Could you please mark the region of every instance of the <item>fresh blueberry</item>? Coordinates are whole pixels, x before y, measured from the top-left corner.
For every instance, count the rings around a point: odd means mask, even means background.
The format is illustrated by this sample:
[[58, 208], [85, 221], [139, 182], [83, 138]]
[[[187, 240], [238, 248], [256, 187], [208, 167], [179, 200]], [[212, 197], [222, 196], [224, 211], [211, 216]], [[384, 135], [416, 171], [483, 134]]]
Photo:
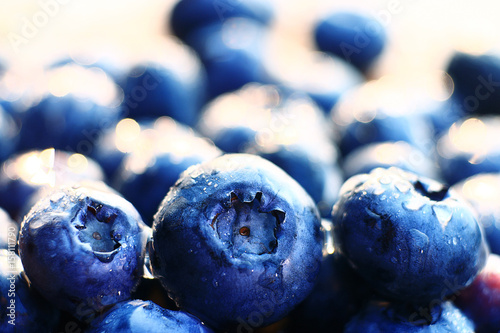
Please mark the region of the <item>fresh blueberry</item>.
[[0, 300], [1, 304], [0, 311], [0, 331], [5, 333], [16, 332], [36, 333], [41, 332], [54, 332], [57, 326], [59, 318], [59, 312], [36, 291], [25, 278], [20, 258], [14, 252], [3, 249], [0, 252]]
[[345, 258], [336, 251], [334, 246], [332, 230], [332, 222], [324, 220], [322, 222], [322, 228], [325, 234], [325, 241], [323, 255], [323, 260], [316, 284], [312, 291], [303, 302], [298, 305], [289, 316], [290, 321], [289, 325], [291, 333], [307, 332], [324, 333], [342, 332], [346, 323], [356, 314], [360, 311], [363, 306], [372, 296], [373, 292], [364, 281], [351, 267]]
[[197, 119], [199, 111], [206, 99], [206, 77], [199, 60], [193, 52], [184, 45], [175, 40], [162, 39], [157, 42], [157, 49], [151, 50], [145, 58], [133, 66], [128, 73], [124, 87], [124, 99], [123, 106], [125, 116], [139, 120], [155, 118], [162, 116], [169, 116], [187, 125], [193, 125]]
[[374, 18], [368, 16], [361, 12], [345, 11], [336, 11], [327, 15], [318, 21], [314, 29], [314, 36], [317, 47], [322, 51], [329, 52], [343, 59], [356, 67], [363, 72], [367, 71], [381, 54], [387, 42], [386, 32], [383, 26]]
[[155, 333], [168, 332], [191, 333], [199, 332], [200, 333], [209, 333], [213, 331], [204, 325], [199, 319], [187, 313], [180, 311], [174, 311], [163, 308], [150, 301], [133, 300], [131, 301], [118, 303], [103, 315], [92, 322], [90, 328], [86, 332], [90, 333], [111, 332], [136, 333]]
[[133, 150], [125, 157], [115, 180], [114, 185], [122, 195], [136, 207], [146, 224], [152, 225], [154, 215], [170, 187], [174, 185], [182, 172], [192, 165], [207, 161], [221, 155], [221, 151], [210, 141], [194, 133], [191, 129], [176, 122], [172, 118], [162, 117], [151, 123], [142, 124], [139, 135], [132, 139], [137, 145], [137, 149]]
[[453, 80], [454, 86], [453, 98], [456, 102], [463, 113], [470, 115], [485, 114], [499, 114], [500, 100], [500, 90], [498, 89], [500, 85], [500, 56], [492, 54], [485, 54], [475, 55], [461, 52], [457, 52], [451, 57], [446, 70]]
[[401, 101], [400, 91], [392, 85], [398, 84], [397, 80], [393, 83], [388, 78], [389, 84], [382, 81], [369, 82], [342, 95], [332, 111], [331, 115], [337, 134], [336, 140], [343, 156], [347, 156], [350, 152], [364, 145], [379, 142], [393, 142], [402, 141], [407, 142], [419, 149], [425, 154], [430, 154], [435, 146], [432, 128], [428, 122], [428, 116], [420, 109], [415, 110], [411, 96], [407, 100]]
[[455, 303], [475, 324], [477, 333], [497, 332], [500, 331], [500, 256], [494, 254], [490, 254], [487, 261], [486, 265], [476, 278], [472, 284], [458, 294]]
[[106, 191], [100, 188], [74, 186], [58, 188], [51, 194], [38, 201], [25, 218], [23, 222], [19, 238], [19, 250], [26, 274], [34, 287], [48, 300], [60, 309], [67, 311], [80, 319], [91, 312], [101, 312], [108, 307], [118, 302], [129, 299], [131, 293], [137, 285], [142, 275], [147, 241], [150, 235], [150, 229], [143, 223], [134, 207], [126, 200], [110, 191]]
[[346, 179], [351, 177], [357, 174], [368, 173], [372, 170], [378, 167], [387, 168], [394, 166], [406, 171], [410, 172], [433, 179], [440, 179], [440, 172], [437, 163], [433, 158], [426, 155], [419, 149], [404, 141], [396, 142], [384, 142], [368, 144], [360, 147], [351, 152], [343, 161], [342, 166], [344, 173]]
[[483, 117], [463, 119], [454, 123], [444, 135], [440, 137], [437, 143], [438, 162], [444, 179], [448, 184], [454, 184], [471, 176], [481, 173], [497, 172], [500, 171], [500, 142], [497, 138], [500, 130], [500, 116], [483, 116]]
[[20, 140], [18, 148], [20, 151], [34, 149], [44, 149], [52, 147], [58, 149], [77, 152], [86, 155], [91, 153], [95, 144], [105, 129], [115, 125], [121, 115], [119, 90], [114, 82], [107, 77], [102, 71], [98, 72], [75, 65], [68, 65], [48, 71], [45, 93], [40, 101], [22, 112], [20, 116], [22, 125], [19, 136]]
[[491, 252], [500, 255], [500, 173], [485, 173], [470, 177], [452, 186], [452, 189], [456, 191], [466, 199], [471, 204], [478, 214], [478, 220], [482, 226]]
[[18, 234], [18, 224], [13, 221], [8, 214], [3, 208], [0, 208], [0, 230], [3, 230], [0, 234], [0, 249], [8, 249], [16, 253], [17, 240]]
[[273, 18], [273, 6], [270, 2], [262, 0], [246, 1], [218, 0], [219, 1], [205, 0], [178, 0], [171, 12], [169, 21], [171, 32], [184, 41], [189, 34], [206, 26], [218, 23], [222, 23], [231, 18], [240, 17], [253, 20], [267, 26]]
[[257, 156], [244, 154], [228, 154], [188, 169], [170, 190], [155, 217], [152, 246], [150, 253], [153, 272], [180, 308], [194, 314], [210, 326], [218, 330], [230, 329], [249, 330], [272, 323], [282, 318], [307, 296], [312, 289], [321, 264], [322, 244], [319, 214], [311, 198], [290, 176], [270, 162]]
[[428, 310], [423, 316], [419, 309], [407, 308], [403, 305], [398, 304], [376, 303], [370, 304], [356, 316], [346, 325], [345, 333], [368, 333], [391, 332], [420, 333], [471, 333], [475, 332], [473, 323], [458, 309], [450, 302], [445, 302], [440, 305], [436, 305], [432, 310]]
[[435, 299], [440, 300], [470, 284], [485, 263], [488, 250], [479, 224], [472, 209], [458, 194], [439, 182], [392, 167], [388, 169], [378, 168], [367, 174], [361, 174], [348, 179], [342, 188], [339, 201], [335, 204], [332, 214], [336, 243], [358, 273], [366, 279], [380, 294], [393, 299], [417, 303], [428, 302]]
[[186, 39], [186, 43], [196, 51], [206, 71], [207, 81], [208, 99], [212, 99], [224, 93], [236, 90], [250, 82], [271, 83], [275, 81], [271, 76], [265, 61], [268, 38], [268, 29], [253, 21], [241, 18], [232, 18], [221, 24], [215, 24], [204, 27], [191, 33]]
[[30, 210], [28, 206], [36, 192], [51, 189], [55, 186], [59, 186], [84, 180], [104, 181], [104, 176], [103, 171], [97, 163], [90, 159], [80, 154], [75, 154], [59, 150], [51, 149], [47, 149], [42, 151], [31, 151], [12, 157], [3, 164], [0, 173], [0, 207], [4, 207], [15, 220], [20, 222], [26, 210]]

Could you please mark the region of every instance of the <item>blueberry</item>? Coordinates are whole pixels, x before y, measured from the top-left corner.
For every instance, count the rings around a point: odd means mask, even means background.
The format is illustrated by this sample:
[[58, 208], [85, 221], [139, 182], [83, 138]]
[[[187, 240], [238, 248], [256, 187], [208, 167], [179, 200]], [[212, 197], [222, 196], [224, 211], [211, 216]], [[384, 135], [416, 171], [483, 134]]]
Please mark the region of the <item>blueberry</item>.
[[110, 191], [106, 191], [100, 188], [82, 187], [76, 185], [71, 187], [62, 187], [37, 202], [23, 221], [19, 239], [19, 251], [26, 273], [32, 284], [43, 296], [59, 308], [69, 312], [80, 319], [92, 312], [102, 312], [106, 307], [130, 298], [130, 294], [137, 285], [143, 273], [143, 263], [146, 249], [146, 243], [150, 235], [149, 228], [143, 223], [134, 207], [126, 200]]
[[434, 299], [441, 299], [467, 286], [484, 266], [488, 249], [474, 212], [470, 207], [458, 194], [439, 182], [392, 167], [388, 169], [377, 168], [368, 174], [360, 174], [349, 179], [343, 185], [340, 198], [333, 208], [332, 217], [337, 245], [358, 273], [362, 276], [381, 294], [389, 298], [417, 303], [428, 302]]
[[46, 74], [47, 80], [45, 93], [39, 102], [24, 110], [21, 115], [22, 126], [19, 135], [20, 140], [18, 149], [22, 150], [54, 148], [64, 150], [77, 152], [86, 155], [90, 154], [103, 131], [115, 124], [121, 116], [122, 111], [119, 105], [119, 91], [115, 83], [108, 78], [103, 72], [98, 72], [75, 65], [69, 65], [51, 70]]
[[486, 265], [476, 278], [472, 284], [462, 291], [457, 297], [455, 301], [456, 305], [476, 324], [476, 333], [496, 332], [500, 331], [500, 256], [494, 254], [490, 254], [487, 261]]
[[500, 97], [500, 92], [498, 88], [500, 84], [500, 56], [493, 54], [484, 54], [476, 55], [460, 52], [456, 52], [450, 59], [446, 70], [453, 80], [454, 86], [453, 98], [456, 102], [463, 113], [470, 115], [493, 114], [499, 115]]
[[191, 129], [176, 122], [172, 119], [167, 117], [158, 118], [154, 123], [143, 123], [140, 132], [134, 139], [138, 149], [131, 151], [124, 159], [115, 180], [114, 185], [124, 197], [134, 205], [141, 215], [146, 224], [151, 225], [153, 221], [153, 217], [157, 210], [159, 205], [171, 186], [173, 186], [181, 173], [186, 170], [189, 166], [206, 161], [221, 155], [221, 151], [210, 141], [194, 133]]
[[336, 11], [327, 15], [318, 21], [314, 29], [314, 36], [317, 47], [322, 51], [329, 52], [345, 60], [364, 72], [370, 68], [382, 52], [385, 46], [387, 37], [384, 27], [374, 18], [372, 18], [360, 12], [346, 11]]
[[185, 312], [168, 310], [161, 307], [150, 301], [132, 300], [131, 301], [118, 303], [103, 315], [92, 322], [90, 327], [86, 332], [90, 333], [107, 332], [140, 333], [147, 332], [154, 333], [167, 332], [192, 333], [197, 332], [202, 333], [204, 332], [209, 333], [213, 331], [208, 328], [197, 318]]
[[436, 162], [433, 158], [426, 155], [419, 149], [404, 141], [399, 141], [395, 142], [384, 142], [368, 144], [360, 147], [351, 152], [344, 160], [342, 166], [344, 173], [346, 179], [351, 177], [357, 174], [368, 173], [372, 170], [378, 167], [387, 168], [394, 166], [407, 171], [429, 178], [436, 179], [440, 179], [440, 172]]
[[52, 149], [48, 149], [40, 151], [36, 150], [23, 153], [12, 157], [3, 164], [0, 173], [0, 206], [5, 208], [16, 221], [21, 221], [24, 215], [30, 208], [32, 202], [32, 198], [37, 192], [51, 189], [55, 186], [59, 186], [84, 180], [91, 180], [100, 181], [104, 180], [104, 175], [102, 170], [99, 165], [92, 160], [80, 154], [75, 154], [64, 151]]
[[199, 111], [206, 99], [206, 77], [199, 60], [192, 50], [175, 40], [162, 39], [156, 42], [157, 49], [151, 50], [145, 58], [134, 64], [128, 72], [123, 88], [124, 92], [123, 108], [125, 116], [139, 120], [156, 118], [162, 116], [169, 116], [187, 125], [193, 125], [197, 119]]
[[345, 333], [375, 333], [379, 332], [432, 333], [450, 332], [463, 333], [474, 333], [474, 324], [458, 309], [450, 302], [445, 302], [440, 305], [436, 305], [433, 309], [426, 309], [425, 320], [419, 320], [420, 314], [419, 309], [408, 308], [400, 304], [374, 303], [368, 305], [346, 325]]
[[0, 252], [0, 301], [2, 305], [0, 308], [0, 331], [5, 332], [52, 332], [56, 329], [59, 318], [59, 312], [36, 291], [25, 278], [20, 258], [16, 254], [11, 251], [2, 249]]
[[[396, 78], [393, 80], [389, 79], [366, 83], [342, 95], [332, 111], [331, 115], [336, 132], [336, 140], [342, 154], [346, 156], [355, 149], [368, 144], [380, 142], [392, 142], [403, 141], [411, 144], [426, 154], [430, 155], [434, 146], [434, 141], [432, 128], [428, 122], [428, 117], [421, 108], [416, 109], [412, 103], [416, 103], [415, 97], [403, 95], [405, 91], [396, 85], [408, 88]], [[406, 97], [401, 101], [401, 95]], [[427, 105], [421, 107], [426, 110]]]
[[206, 71], [207, 79], [208, 100], [212, 99], [224, 93], [236, 90], [251, 82], [268, 83], [273, 83], [275, 79], [271, 75], [265, 61], [268, 41], [268, 29], [253, 21], [240, 18], [231, 18], [223, 23], [206, 26], [191, 33], [186, 39], [186, 43], [196, 51]]
[[169, 21], [170, 27], [173, 34], [183, 40], [191, 33], [204, 27], [216, 23], [221, 23], [231, 18], [240, 17], [250, 19], [267, 26], [273, 18], [273, 5], [269, 2], [261, 0], [256, 0], [249, 2], [225, 0], [219, 0], [215, 2], [210, 0], [178, 0], [171, 12]]
[[500, 200], [500, 173], [485, 173], [470, 177], [452, 186], [452, 189], [456, 191], [466, 199], [471, 204], [478, 214], [478, 220], [482, 226], [491, 252], [500, 255], [500, 210], [499, 206]]
[[453, 184], [471, 176], [481, 173], [496, 172], [500, 171], [500, 143], [497, 139], [498, 132], [500, 129], [500, 116], [484, 116], [482, 117], [462, 119], [454, 123], [444, 135], [439, 138], [437, 145], [438, 161], [444, 180], [451, 184]]
[[0, 249], [8, 249], [12, 251], [16, 251], [17, 240], [18, 234], [18, 225], [12, 220], [8, 214], [4, 209], [0, 207], [0, 230], [3, 230], [0, 234]]
[[319, 214], [311, 198], [293, 179], [272, 163], [257, 156], [242, 154], [228, 154], [188, 169], [170, 190], [155, 217], [152, 247], [150, 253], [153, 273], [162, 283], [179, 307], [194, 314], [210, 326], [218, 330], [234, 328], [242, 330], [249, 330], [275, 322], [291, 311], [311, 291], [320, 266], [322, 250]]

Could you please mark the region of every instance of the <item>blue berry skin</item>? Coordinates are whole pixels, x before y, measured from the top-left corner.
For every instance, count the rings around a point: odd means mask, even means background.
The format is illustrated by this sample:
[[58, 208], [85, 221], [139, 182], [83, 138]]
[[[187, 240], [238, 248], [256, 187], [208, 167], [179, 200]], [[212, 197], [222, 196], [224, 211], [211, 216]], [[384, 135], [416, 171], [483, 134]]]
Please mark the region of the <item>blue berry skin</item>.
[[165, 117], [157, 120], [152, 124], [142, 124], [142, 139], [145, 143], [140, 148], [131, 152], [125, 157], [114, 181], [114, 185], [121, 194], [136, 207], [146, 224], [151, 226], [153, 222], [153, 217], [170, 187], [174, 185], [181, 173], [191, 166], [215, 158], [223, 153], [210, 141], [194, 133], [193, 130], [174, 121], [170, 118]]
[[33, 203], [32, 198], [40, 191], [50, 190], [55, 186], [60, 186], [85, 180], [100, 181], [104, 181], [104, 175], [102, 170], [98, 164], [91, 159], [79, 154], [74, 154], [64, 151], [52, 149], [30, 151], [14, 156], [4, 162], [0, 171], [0, 206], [4, 208], [10, 215], [14, 219], [20, 223], [24, 215], [30, 209], [29, 204]]
[[16, 250], [18, 231], [18, 224], [13, 221], [8, 214], [4, 209], [0, 207], [0, 230], [3, 230], [0, 234], [0, 249], [9, 249], [10, 244], [10, 250], [14, 251]]
[[475, 324], [477, 333], [481, 333], [496, 332], [500, 331], [500, 256], [494, 254], [490, 254], [487, 261], [485, 268], [481, 271], [472, 284], [462, 291], [456, 298], [455, 303]]
[[465, 199], [469, 202], [478, 214], [478, 220], [482, 227], [491, 252], [500, 255], [500, 173], [485, 173], [470, 177], [452, 186], [452, 189], [456, 191]]
[[2, 305], [0, 308], [0, 331], [5, 333], [16, 332], [36, 333], [41, 332], [54, 332], [57, 327], [60, 315], [58, 310], [45, 300], [26, 280], [23, 274], [23, 270], [20, 258], [13, 252], [2, 249], [0, 252], [0, 301]]
[[438, 161], [443, 178], [448, 184], [452, 185], [460, 181], [477, 174], [496, 172], [500, 171], [500, 142], [497, 138], [500, 130], [500, 116], [483, 116], [462, 119], [454, 123], [445, 134], [441, 136], [437, 142]]
[[483, 235], [472, 208], [455, 192], [438, 182], [392, 167], [388, 169], [377, 168], [369, 174], [363, 174], [352, 177], [342, 187], [339, 201], [335, 204], [332, 214], [336, 244], [358, 273], [362, 276], [381, 294], [392, 299], [417, 303], [426, 302], [435, 299], [439, 300], [467, 286], [484, 266], [488, 250]]
[[367, 333], [390, 332], [421, 333], [471, 333], [475, 332], [473, 323], [458, 309], [450, 302], [445, 302], [435, 308], [432, 315], [427, 314], [428, 318], [432, 318], [432, 323], [423, 323], [418, 320], [419, 314], [418, 310], [407, 309], [400, 305], [396, 304], [370, 304], [349, 322], [346, 326], [345, 333]]
[[266, 43], [268, 30], [256, 22], [240, 18], [233, 18], [226, 21], [222, 25], [218, 23], [204, 27], [193, 32], [186, 39], [186, 44], [193, 48], [198, 55], [206, 71], [207, 79], [207, 98], [210, 100], [224, 93], [236, 90], [251, 82], [270, 83], [274, 81], [265, 62]]
[[387, 40], [386, 32], [383, 26], [374, 18], [369, 17], [362, 13], [346, 11], [340, 11], [338, 12], [330, 13], [319, 21], [314, 29], [314, 36], [317, 47], [324, 52], [328, 52], [343, 59], [363, 72], [367, 71], [373, 64], [382, 52], [386, 44]]
[[115, 305], [103, 315], [92, 322], [86, 333], [112, 332], [133, 333], [155, 333], [168, 332], [191, 333], [209, 333], [213, 331], [204, 325], [199, 319], [185, 312], [165, 309], [150, 301], [133, 300], [125, 302], [122, 302]]
[[169, 20], [171, 32], [184, 41], [189, 34], [206, 26], [218, 23], [220, 24], [233, 17], [240, 17], [250, 19], [267, 26], [271, 21], [273, 17], [273, 7], [270, 2], [261, 0], [247, 1], [242, 1], [220, 0], [216, 1], [208, 0], [180, 0], [175, 5], [170, 14], [170, 20]]
[[146, 250], [146, 243], [150, 235], [150, 229], [143, 223], [134, 207], [126, 200], [110, 191], [106, 191], [100, 188], [72, 186], [59, 188], [39, 201], [24, 219], [19, 238], [19, 250], [26, 274], [35, 288], [48, 300], [58, 308], [69, 312], [79, 319], [89, 314], [89, 311], [102, 312], [105, 308], [118, 302], [129, 299], [143, 273], [144, 258]]
[[312, 289], [321, 264], [322, 244], [319, 214], [312, 200], [302, 188], [287, 174], [270, 162], [257, 156], [244, 154], [228, 154], [188, 169], [170, 190], [155, 217], [153, 228], [153, 243], [150, 253], [153, 272], [180, 308], [194, 314], [215, 330], [234, 329], [252, 329], [270, 324], [286, 316]]
[[342, 166], [344, 172], [345, 180], [357, 174], [369, 173], [372, 170], [379, 167], [388, 168], [392, 166], [432, 179], [440, 179], [440, 173], [436, 162], [433, 158], [426, 155], [419, 149], [404, 141], [399, 141], [395, 142], [384, 142], [369, 144], [360, 147], [351, 152], [343, 161]]
[[470, 115], [499, 114], [500, 100], [500, 90], [498, 89], [500, 85], [500, 56], [493, 54], [487, 54], [475, 55], [461, 52], [457, 52], [451, 57], [446, 70], [453, 80], [454, 88], [452, 99], [455, 100], [462, 112]]

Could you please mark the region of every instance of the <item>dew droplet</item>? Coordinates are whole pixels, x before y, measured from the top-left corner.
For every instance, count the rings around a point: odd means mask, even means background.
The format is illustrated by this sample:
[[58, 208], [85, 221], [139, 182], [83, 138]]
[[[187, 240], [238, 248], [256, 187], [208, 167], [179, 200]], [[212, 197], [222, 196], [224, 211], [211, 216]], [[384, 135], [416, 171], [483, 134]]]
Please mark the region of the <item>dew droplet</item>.
[[458, 241], [456, 237], [453, 237], [452, 241], [453, 245], [457, 245], [458, 243]]
[[422, 198], [414, 197], [412, 198], [409, 199], [409, 200], [402, 203], [403, 208], [413, 211], [416, 211], [422, 208], [426, 201], [421, 199]]
[[406, 181], [400, 180], [401, 181], [397, 181], [394, 185], [398, 191], [399, 190], [401, 193], [405, 193], [408, 192], [411, 188], [411, 187], [410, 183]]
[[209, 186], [213, 185], [212, 184], [212, 182], [210, 181], [206, 184]]
[[397, 258], [393, 257], [392, 256], [391, 261], [392, 263], [396, 264], [398, 262]]
[[217, 288], [219, 285], [219, 283], [215, 278], [212, 283], [215, 288]]
[[449, 207], [440, 204], [436, 204], [432, 206], [433, 211], [442, 227], [445, 228], [451, 219], [453, 214]]

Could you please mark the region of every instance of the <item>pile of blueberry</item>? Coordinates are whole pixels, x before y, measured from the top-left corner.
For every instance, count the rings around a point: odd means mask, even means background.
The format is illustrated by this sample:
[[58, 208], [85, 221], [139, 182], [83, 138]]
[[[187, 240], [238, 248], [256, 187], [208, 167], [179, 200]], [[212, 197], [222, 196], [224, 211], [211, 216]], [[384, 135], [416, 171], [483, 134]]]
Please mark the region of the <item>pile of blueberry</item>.
[[[308, 55], [319, 57], [319, 77], [281, 75], [264, 56], [273, 25], [273, 7], [268, 1], [180, 0], [168, 14], [168, 36], [158, 42], [160, 49], [141, 61], [125, 65], [106, 57], [88, 63], [70, 57], [55, 60], [44, 68], [38, 84], [14, 89], [8, 63], [0, 70], [0, 114], [0, 332], [234, 332], [287, 333], [314, 332], [500, 332], [500, 92], [500, 57], [494, 54], [474, 55], [456, 52], [443, 70], [443, 82], [452, 82], [454, 88], [445, 99], [435, 100], [405, 78], [373, 79], [373, 71], [385, 51], [389, 34], [377, 20], [360, 12], [337, 11], [318, 19], [310, 37], [316, 42]], [[310, 81], [327, 82], [326, 89], [303, 84]]]

